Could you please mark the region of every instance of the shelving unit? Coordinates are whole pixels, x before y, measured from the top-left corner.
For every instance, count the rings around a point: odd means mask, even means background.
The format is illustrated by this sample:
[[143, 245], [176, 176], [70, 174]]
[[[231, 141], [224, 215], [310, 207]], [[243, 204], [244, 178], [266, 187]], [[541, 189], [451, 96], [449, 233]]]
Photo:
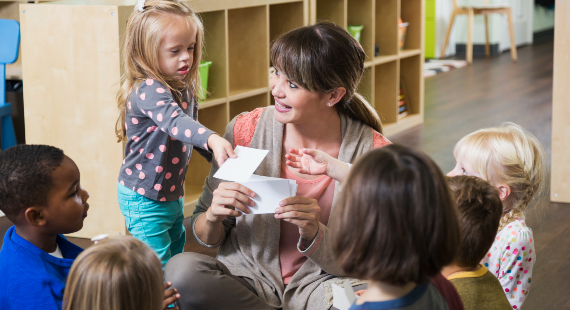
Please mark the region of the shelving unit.
[[[115, 96], [118, 90], [120, 74], [120, 44], [126, 22], [133, 9], [135, 0], [74, 0], [40, 4], [22, 4], [19, 9], [22, 32], [22, 50], [27, 142], [49, 144], [62, 148], [81, 167], [81, 185], [90, 192], [90, 210], [83, 229], [72, 236], [91, 237], [100, 233], [126, 234], [125, 222], [117, 204], [116, 191], [117, 177], [123, 157], [123, 146], [116, 142], [113, 131], [117, 115]], [[237, 114], [270, 105], [270, 92], [268, 74], [270, 41], [280, 34], [309, 23], [309, 0], [192, 0], [187, 3], [201, 15], [206, 30], [203, 60], [213, 61], [209, 73], [208, 96], [199, 106], [199, 119], [202, 124], [222, 135], [228, 122]], [[197, 152], [193, 152], [185, 182], [185, 214], [190, 217], [211, 167]]]
[[[361, 35], [361, 44], [366, 54], [365, 67], [367, 71], [364, 76], [358, 90], [378, 112], [383, 122], [385, 135], [389, 136], [409, 129], [423, 123], [424, 111], [424, 84], [423, 73], [424, 17], [425, 5], [423, 0], [310, 0], [310, 20], [311, 24], [321, 21], [331, 21], [345, 28], [349, 25], [364, 25]], [[408, 91], [408, 99], [411, 110], [406, 117], [398, 119], [397, 107], [400, 79], [403, 79]], [[399, 35], [398, 18], [409, 23], [407, 30], [404, 47], [401, 51], [398, 46]], [[374, 44], [379, 45], [379, 56], [374, 56]]]

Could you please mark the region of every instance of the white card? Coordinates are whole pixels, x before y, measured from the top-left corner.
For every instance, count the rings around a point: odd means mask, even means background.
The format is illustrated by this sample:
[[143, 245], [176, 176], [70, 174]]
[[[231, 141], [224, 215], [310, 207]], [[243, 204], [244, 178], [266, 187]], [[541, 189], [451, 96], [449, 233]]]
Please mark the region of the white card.
[[345, 280], [344, 284], [344, 288], [334, 284], [332, 284], [333, 298], [333, 306], [340, 310], [348, 310], [354, 302], [356, 300], [356, 296], [352, 287], [349, 280]]
[[249, 179], [266, 156], [269, 151], [239, 146], [236, 146], [235, 151], [237, 158], [228, 158], [213, 176], [217, 178], [228, 181], [237, 182], [244, 182]]
[[249, 207], [251, 211], [251, 214], [260, 214], [275, 213], [275, 208], [279, 207], [279, 203], [283, 200], [291, 196], [291, 187], [288, 179], [284, 179], [263, 177], [263, 181], [258, 179], [253, 181], [237, 182], [247, 187], [257, 194], [252, 199], [255, 203], [254, 207]]

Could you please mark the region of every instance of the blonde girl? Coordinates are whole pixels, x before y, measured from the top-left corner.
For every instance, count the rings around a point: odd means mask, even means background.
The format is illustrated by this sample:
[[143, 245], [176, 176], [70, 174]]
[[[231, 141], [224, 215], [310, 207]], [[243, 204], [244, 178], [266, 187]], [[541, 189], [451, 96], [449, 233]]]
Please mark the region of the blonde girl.
[[64, 310], [128, 310], [132, 309], [143, 310], [154, 310], [165, 309], [167, 305], [179, 297], [174, 290], [165, 291], [160, 260], [150, 248], [140, 241], [131, 237], [124, 236], [105, 239], [81, 253], [73, 263], [68, 278], [63, 300]]
[[156, 251], [164, 264], [170, 257], [183, 251], [186, 235], [182, 222], [184, 218], [183, 211], [184, 179], [193, 147], [209, 161], [214, 156], [219, 166], [229, 157], [235, 157], [231, 144], [197, 122], [197, 91], [200, 87], [198, 67], [201, 58], [203, 27], [199, 17], [183, 3], [177, 0], [140, 0], [128, 21], [125, 33], [123, 49], [123, 74], [121, 88], [117, 96], [120, 113], [116, 128], [117, 138], [125, 144], [125, 158], [120, 170], [117, 187], [119, 204], [130, 233]]
[[545, 151], [536, 137], [518, 125], [509, 122], [503, 124], [499, 127], [482, 129], [463, 137], [454, 148], [454, 154], [457, 164], [447, 176], [465, 175], [476, 176], [488, 181], [498, 189], [503, 205], [503, 213], [495, 240], [491, 248], [482, 262], [499, 280], [508, 299], [514, 309], [520, 309], [528, 294], [531, 281], [532, 270], [535, 263], [536, 256], [532, 230], [526, 224], [524, 212], [531, 206], [545, 203], [546, 160]]

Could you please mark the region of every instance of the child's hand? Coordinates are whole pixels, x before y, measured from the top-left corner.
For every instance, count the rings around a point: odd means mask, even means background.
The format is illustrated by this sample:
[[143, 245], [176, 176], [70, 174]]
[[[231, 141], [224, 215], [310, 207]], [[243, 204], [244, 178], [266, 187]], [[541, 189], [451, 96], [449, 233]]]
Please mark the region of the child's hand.
[[238, 158], [234, 151], [230, 142], [223, 138], [215, 134], [211, 134], [208, 139], [208, 147], [212, 150], [214, 157], [220, 167], [228, 158]]
[[300, 169], [299, 172], [303, 174], [316, 175], [320, 175], [325, 174], [334, 179], [341, 182], [347, 177], [349, 168], [347, 164], [341, 161], [332, 157], [324, 152], [312, 149], [290, 149], [288, 154], [284, 155], [287, 159], [286, 164], [291, 167]]
[[169, 289], [172, 285], [172, 283], [170, 282], [166, 282], [165, 285], [164, 299], [163, 303], [162, 310], [173, 309], [177, 310], [180, 308], [176, 306], [173, 308], [168, 308], [169, 305], [175, 302], [180, 299], [180, 294], [177, 293], [177, 289], [174, 288], [169, 290]]

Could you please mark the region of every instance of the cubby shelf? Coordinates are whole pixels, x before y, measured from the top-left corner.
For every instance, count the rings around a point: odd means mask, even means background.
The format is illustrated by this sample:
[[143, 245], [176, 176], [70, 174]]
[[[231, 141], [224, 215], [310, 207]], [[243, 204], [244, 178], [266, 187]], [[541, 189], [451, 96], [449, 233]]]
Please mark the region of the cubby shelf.
[[[376, 110], [382, 119], [384, 128], [384, 135], [389, 136], [409, 129], [423, 123], [424, 80], [422, 75], [423, 57], [424, 1], [420, 0], [310, 0], [310, 22], [315, 23], [319, 21], [332, 21], [345, 28], [349, 25], [364, 25], [361, 35], [361, 44], [367, 56], [365, 64], [366, 72], [357, 91], [362, 94]], [[407, 99], [410, 109], [407, 116], [398, 118], [398, 93], [401, 79], [405, 84], [408, 95]], [[399, 48], [399, 18], [408, 23], [406, 37], [403, 49]], [[378, 55], [374, 55], [377, 45]]]
[[[118, 90], [120, 75], [120, 44], [128, 17], [132, 12], [135, 1], [117, 0], [68, 0], [55, 3], [23, 4], [18, 7], [17, 2], [0, 2], [0, 17], [21, 20], [23, 61], [24, 96], [26, 105], [26, 138], [29, 143], [39, 143], [55, 145], [63, 149], [81, 167], [83, 184], [92, 194], [90, 213], [81, 231], [72, 235], [78, 237], [91, 237], [103, 232], [113, 234], [126, 233], [125, 223], [117, 204], [116, 190], [117, 175], [123, 158], [123, 145], [116, 143], [110, 128], [114, 128], [117, 112], [115, 97]], [[191, 0], [186, 3], [200, 14], [205, 28], [203, 60], [211, 61], [206, 98], [199, 101], [199, 122], [223, 136], [227, 124], [237, 114], [270, 105], [270, 92], [267, 70], [270, 66], [269, 51], [271, 40], [283, 33], [309, 23], [309, 0]], [[185, 217], [191, 216], [196, 202], [203, 190], [204, 183], [212, 165], [196, 152], [193, 151], [185, 181]], [[10, 5], [10, 16], [2, 15], [6, 3]], [[74, 120], [62, 125], [61, 116]], [[51, 41], [38, 50], [37, 43]]]

